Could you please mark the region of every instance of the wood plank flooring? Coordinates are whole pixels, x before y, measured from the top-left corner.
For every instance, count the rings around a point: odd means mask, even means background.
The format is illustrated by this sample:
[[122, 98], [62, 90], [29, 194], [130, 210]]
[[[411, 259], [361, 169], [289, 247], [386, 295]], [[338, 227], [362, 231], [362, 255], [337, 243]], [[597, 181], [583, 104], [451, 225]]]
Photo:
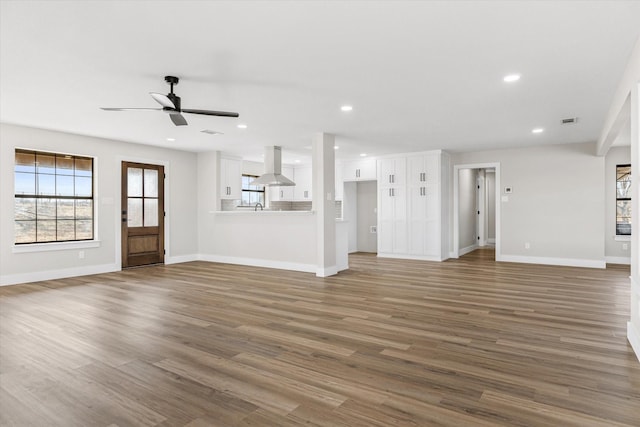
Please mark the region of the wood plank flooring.
[[386, 259], [359, 253], [350, 257], [351, 269], [331, 278], [316, 278], [312, 274], [201, 262], [142, 268], [113, 273], [0, 288], [0, 426], [188, 426], [640, 426], [640, 365], [626, 340], [626, 323], [629, 317], [629, 268], [613, 265], [605, 270], [492, 262], [493, 252], [482, 249], [459, 259], [440, 263]]

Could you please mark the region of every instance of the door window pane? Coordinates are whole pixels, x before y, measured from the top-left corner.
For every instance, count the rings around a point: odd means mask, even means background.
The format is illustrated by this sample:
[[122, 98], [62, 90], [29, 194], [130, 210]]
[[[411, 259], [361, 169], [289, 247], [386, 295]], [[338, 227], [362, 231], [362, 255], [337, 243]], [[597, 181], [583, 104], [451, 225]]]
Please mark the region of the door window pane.
[[127, 185], [128, 183], [127, 195], [130, 197], [143, 197], [143, 187], [142, 168], [127, 168]]
[[128, 227], [139, 227], [143, 226], [143, 218], [142, 199], [138, 198], [129, 198], [128, 202], [127, 223]]
[[144, 169], [144, 197], [158, 197], [158, 171], [151, 169]]
[[144, 226], [158, 226], [158, 199], [152, 199], [144, 198]]

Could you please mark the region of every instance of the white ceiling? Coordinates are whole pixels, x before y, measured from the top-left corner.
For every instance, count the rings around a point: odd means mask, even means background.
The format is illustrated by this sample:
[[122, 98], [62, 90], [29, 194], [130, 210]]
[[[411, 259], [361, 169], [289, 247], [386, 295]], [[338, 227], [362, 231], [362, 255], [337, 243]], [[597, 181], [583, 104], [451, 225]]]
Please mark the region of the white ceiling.
[[[618, 82], [640, 32], [640, 1], [446, 1], [368, 1], [291, 2], [259, 1], [1, 1], [0, 16], [0, 121], [4, 122], [194, 151], [220, 150], [256, 160], [267, 145], [282, 145], [286, 160], [308, 155], [313, 133], [321, 131], [336, 134], [339, 158], [357, 157], [362, 151], [372, 155], [442, 148], [457, 151], [597, 141]], [[175, 91], [182, 99], [183, 108], [239, 111], [240, 119], [185, 115], [190, 126], [177, 127], [161, 112], [104, 112], [99, 107], [158, 107], [148, 92], [169, 92], [163, 76], [174, 75], [181, 79]], [[502, 81], [504, 74], [521, 73], [521, 81], [509, 85]], [[561, 118], [579, 116], [578, 125], [560, 126]], [[199, 132], [205, 128], [225, 133], [214, 137]], [[354, 105], [351, 114], [339, 111], [342, 104]], [[530, 129], [542, 126], [546, 131], [535, 136]], [[248, 124], [245, 130], [237, 129], [239, 123]]]

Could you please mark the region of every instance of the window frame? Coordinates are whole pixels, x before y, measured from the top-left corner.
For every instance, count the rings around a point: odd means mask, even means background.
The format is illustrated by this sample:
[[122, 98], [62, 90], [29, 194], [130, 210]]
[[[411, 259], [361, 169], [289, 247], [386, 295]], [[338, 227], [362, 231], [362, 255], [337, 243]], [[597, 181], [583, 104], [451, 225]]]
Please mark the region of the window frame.
[[[16, 253], [98, 247], [100, 243], [97, 237], [96, 175], [97, 167], [97, 159], [93, 156], [27, 148], [14, 147], [14, 169], [13, 173], [14, 183], [14, 217], [13, 221], [14, 225], [13, 244], [12, 252]], [[37, 229], [38, 215], [37, 209], [38, 201], [46, 199], [54, 202], [55, 210], [53, 215], [49, 214], [49, 220], [55, 222], [55, 240], [38, 241]], [[33, 221], [35, 225], [35, 240], [17, 242], [16, 224], [21, 221]], [[16, 219], [16, 204], [17, 199], [30, 199], [34, 200], [36, 207], [33, 213], [33, 219]], [[33, 193], [27, 192], [17, 192], [17, 173], [33, 174], [34, 184]], [[66, 220], [73, 221], [74, 239], [58, 240], [58, 220]], [[48, 175], [54, 178], [54, 194], [38, 194], [39, 175]], [[21, 153], [34, 156], [33, 172], [18, 171], [16, 156]], [[59, 177], [72, 177], [74, 195], [66, 195], [56, 194]], [[60, 218], [57, 203], [61, 200], [70, 200], [74, 202], [72, 218]], [[79, 220], [91, 220], [91, 237], [78, 239], [76, 225]], [[42, 172], [38, 170], [37, 155], [53, 157], [53, 172]], [[78, 218], [76, 200], [85, 200], [91, 202], [90, 214], [85, 218]], [[77, 178], [90, 178], [90, 185], [86, 188], [90, 190], [88, 195], [76, 195]], [[71, 159], [73, 163], [73, 170], [71, 174], [59, 173], [58, 158]], [[89, 161], [91, 166], [86, 175], [77, 174], [76, 160]]]
[[627, 240], [632, 235], [631, 224], [629, 224], [630, 233], [620, 233], [618, 226], [618, 210], [617, 206], [619, 201], [626, 201], [630, 203], [632, 199], [631, 197], [619, 197], [618, 192], [618, 184], [619, 168], [629, 168], [629, 181], [632, 183], [629, 185], [633, 185], [631, 168], [632, 164], [616, 164], [615, 173], [615, 191], [616, 201], [615, 228], [615, 238], [621, 240]]
[[[241, 192], [240, 205], [238, 206], [245, 207], [253, 207], [256, 205], [248, 204], [243, 204], [243, 197], [242, 197], [245, 192], [250, 193], [257, 193], [262, 194], [262, 202], [258, 202], [264, 206], [266, 203], [266, 186], [254, 186], [262, 189], [252, 189], [244, 187], [244, 180], [242, 180], [241, 187]], [[248, 174], [242, 174], [242, 178], [247, 177], [253, 179], [257, 178], [260, 176]]]

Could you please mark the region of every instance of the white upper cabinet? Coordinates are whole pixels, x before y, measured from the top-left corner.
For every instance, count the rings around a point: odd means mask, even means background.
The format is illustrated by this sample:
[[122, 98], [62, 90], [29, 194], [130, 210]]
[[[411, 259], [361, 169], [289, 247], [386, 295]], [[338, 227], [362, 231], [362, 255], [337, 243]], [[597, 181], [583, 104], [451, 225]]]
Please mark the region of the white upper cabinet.
[[377, 179], [376, 170], [376, 160], [372, 158], [367, 159], [363, 159], [347, 162], [343, 164], [343, 181], [354, 181], [375, 180]]
[[298, 201], [312, 201], [312, 166], [301, 166], [295, 168], [293, 175], [293, 181], [297, 184], [293, 188], [293, 200]]
[[241, 199], [242, 191], [242, 164], [241, 160], [225, 158], [220, 158], [220, 195], [221, 199], [230, 199], [237, 200]]
[[406, 164], [407, 160], [404, 156], [399, 158], [392, 158], [380, 159], [378, 162], [378, 168], [379, 172], [378, 177], [378, 187], [400, 186], [404, 186], [406, 182]]
[[412, 156], [408, 158], [408, 170], [407, 183], [411, 186], [424, 186], [428, 184], [436, 184], [440, 182], [440, 154], [429, 154], [427, 155], [422, 155]]

